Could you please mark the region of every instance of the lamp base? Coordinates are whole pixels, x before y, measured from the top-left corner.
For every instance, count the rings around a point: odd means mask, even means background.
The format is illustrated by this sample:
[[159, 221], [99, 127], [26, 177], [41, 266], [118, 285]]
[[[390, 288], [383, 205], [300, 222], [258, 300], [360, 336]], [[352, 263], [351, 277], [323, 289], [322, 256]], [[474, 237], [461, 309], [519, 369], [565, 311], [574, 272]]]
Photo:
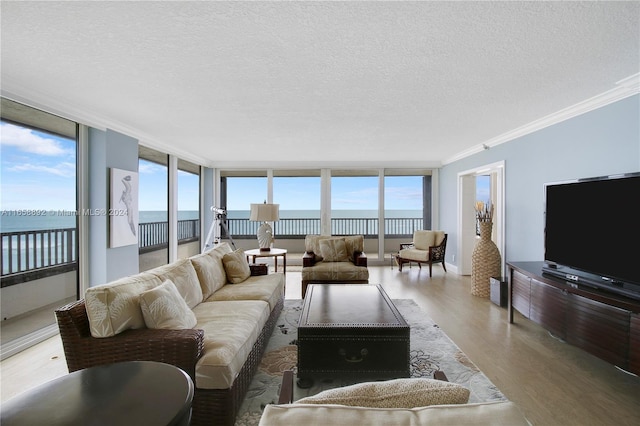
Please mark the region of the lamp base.
[[273, 232], [271, 226], [267, 222], [263, 222], [259, 228], [257, 233], [258, 245], [261, 251], [269, 251], [273, 240]]

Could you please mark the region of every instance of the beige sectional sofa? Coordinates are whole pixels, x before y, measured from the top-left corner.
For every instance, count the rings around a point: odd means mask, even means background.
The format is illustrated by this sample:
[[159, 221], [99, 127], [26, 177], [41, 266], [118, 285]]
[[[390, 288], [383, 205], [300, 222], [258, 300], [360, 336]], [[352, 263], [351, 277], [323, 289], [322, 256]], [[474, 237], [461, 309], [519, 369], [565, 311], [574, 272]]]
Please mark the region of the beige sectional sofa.
[[170, 363], [184, 369], [193, 379], [196, 389], [193, 405], [192, 424], [233, 424], [237, 413], [283, 305], [285, 279], [282, 273], [246, 277], [250, 267], [241, 251], [234, 252], [226, 242], [207, 252], [103, 285], [89, 288], [84, 299], [58, 309], [56, 315], [70, 372], [96, 365], [133, 360], [150, 360]]

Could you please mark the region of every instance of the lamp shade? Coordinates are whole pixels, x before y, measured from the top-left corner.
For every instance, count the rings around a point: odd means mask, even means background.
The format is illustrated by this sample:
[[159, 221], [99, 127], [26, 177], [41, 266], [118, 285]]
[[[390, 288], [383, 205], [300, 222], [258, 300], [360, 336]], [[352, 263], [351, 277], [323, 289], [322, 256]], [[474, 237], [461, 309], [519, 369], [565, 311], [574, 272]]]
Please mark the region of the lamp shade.
[[253, 221], [268, 222], [275, 221], [279, 220], [279, 204], [253, 204], [252, 202], [250, 210], [250, 220]]

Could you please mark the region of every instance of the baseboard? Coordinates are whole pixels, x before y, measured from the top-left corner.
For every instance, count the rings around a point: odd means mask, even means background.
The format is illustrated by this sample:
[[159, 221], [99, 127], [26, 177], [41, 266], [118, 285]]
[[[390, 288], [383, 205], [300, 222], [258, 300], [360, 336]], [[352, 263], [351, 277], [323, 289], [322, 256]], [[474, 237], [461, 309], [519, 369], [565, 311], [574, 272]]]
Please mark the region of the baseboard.
[[57, 324], [53, 324], [41, 329], [2, 345], [0, 352], [0, 360], [3, 360], [49, 338], [54, 336], [59, 333]]

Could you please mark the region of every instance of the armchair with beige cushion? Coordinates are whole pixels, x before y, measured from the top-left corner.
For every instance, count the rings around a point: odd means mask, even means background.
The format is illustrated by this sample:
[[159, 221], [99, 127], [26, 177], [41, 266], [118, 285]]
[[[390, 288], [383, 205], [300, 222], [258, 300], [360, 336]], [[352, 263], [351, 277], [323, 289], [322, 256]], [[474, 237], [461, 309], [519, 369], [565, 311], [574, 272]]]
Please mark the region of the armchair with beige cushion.
[[400, 245], [400, 250], [396, 258], [400, 272], [404, 263], [417, 263], [421, 269], [421, 263], [429, 264], [429, 275], [432, 276], [432, 265], [435, 263], [440, 263], [446, 273], [445, 258], [447, 235], [444, 231], [416, 230], [413, 235], [413, 241], [410, 243], [404, 243]]
[[338, 283], [368, 283], [369, 273], [367, 266], [367, 258], [364, 252], [364, 235], [344, 236], [333, 236], [307, 235], [305, 239], [305, 253], [303, 257], [302, 280], [302, 298], [306, 293], [306, 289], [309, 284]]

